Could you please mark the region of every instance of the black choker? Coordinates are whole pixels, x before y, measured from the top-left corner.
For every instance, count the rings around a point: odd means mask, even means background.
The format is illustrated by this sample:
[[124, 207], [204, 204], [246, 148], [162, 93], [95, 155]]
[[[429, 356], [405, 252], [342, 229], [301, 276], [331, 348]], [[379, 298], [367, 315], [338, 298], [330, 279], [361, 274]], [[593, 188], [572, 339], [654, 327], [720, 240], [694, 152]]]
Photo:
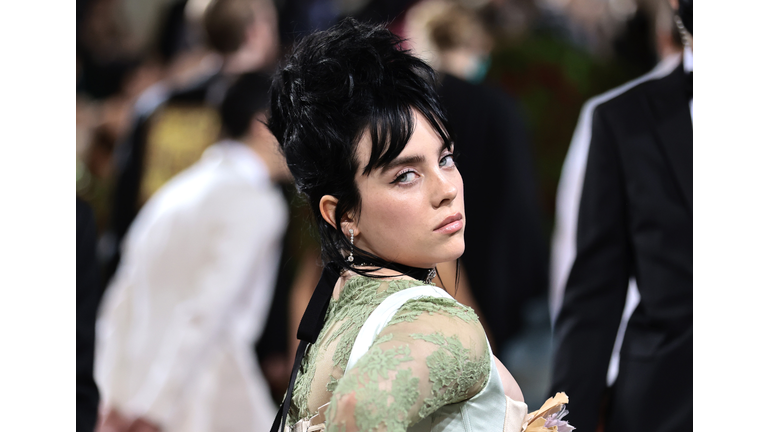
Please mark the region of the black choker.
[[352, 265], [358, 267], [374, 267], [377, 269], [371, 270], [362, 270], [354, 268], [350, 270], [368, 277], [380, 278], [392, 276], [370, 275], [369, 272], [376, 271], [382, 269], [389, 269], [423, 282], [429, 284], [436, 275], [436, 270], [433, 268], [421, 268], [413, 267], [397, 263], [393, 263], [378, 259], [368, 259], [357, 254], [353, 258]]

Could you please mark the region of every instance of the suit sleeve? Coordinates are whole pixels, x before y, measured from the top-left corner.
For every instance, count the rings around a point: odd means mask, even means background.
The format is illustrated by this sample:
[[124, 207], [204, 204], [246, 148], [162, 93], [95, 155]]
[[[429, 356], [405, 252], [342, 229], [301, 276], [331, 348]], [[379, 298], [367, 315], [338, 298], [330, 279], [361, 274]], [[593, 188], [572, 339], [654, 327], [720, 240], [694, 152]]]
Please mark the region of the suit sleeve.
[[561, 309], [554, 326], [554, 354], [551, 392], [564, 391], [569, 395], [570, 423], [582, 431], [594, 431], [597, 427], [601, 400], [606, 388], [606, 374], [624, 306], [630, 272], [630, 250], [627, 232], [626, 202], [623, 175], [615, 137], [612, 133], [602, 106], [596, 109], [593, 117], [592, 132], [579, 208], [576, 235], [576, 256], [568, 276]]

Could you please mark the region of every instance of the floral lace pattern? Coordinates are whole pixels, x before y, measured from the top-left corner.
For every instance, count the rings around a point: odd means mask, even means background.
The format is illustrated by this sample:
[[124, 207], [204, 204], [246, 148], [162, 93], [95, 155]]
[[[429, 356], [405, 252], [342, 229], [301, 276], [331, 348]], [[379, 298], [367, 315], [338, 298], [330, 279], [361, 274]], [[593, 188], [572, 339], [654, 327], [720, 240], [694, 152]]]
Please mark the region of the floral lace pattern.
[[487, 382], [490, 372], [490, 354], [483, 329], [473, 311], [451, 299], [427, 297], [407, 301], [375, 340], [372, 346], [348, 372], [344, 374], [353, 344], [363, 324], [373, 311], [386, 297], [401, 290], [425, 284], [414, 280], [384, 280], [356, 276], [348, 280], [338, 299], [332, 299], [327, 312], [325, 323], [316, 344], [311, 345], [300, 367], [289, 416], [289, 424], [314, 415], [319, 407], [330, 401], [326, 415], [328, 431], [403, 431], [443, 406], [467, 399], [481, 390]]

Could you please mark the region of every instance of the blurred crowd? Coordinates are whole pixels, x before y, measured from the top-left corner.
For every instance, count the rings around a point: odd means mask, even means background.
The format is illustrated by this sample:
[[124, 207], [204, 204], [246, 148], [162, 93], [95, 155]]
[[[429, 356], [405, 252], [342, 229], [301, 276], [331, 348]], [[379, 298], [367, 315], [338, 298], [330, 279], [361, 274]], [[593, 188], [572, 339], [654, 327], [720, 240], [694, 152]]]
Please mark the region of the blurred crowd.
[[78, 430], [122, 431], [151, 430], [267, 430], [288, 382], [298, 323], [320, 274], [319, 249], [305, 204], [297, 194], [264, 122], [267, 115], [269, 78], [293, 43], [313, 31], [327, 29], [346, 16], [383, 24], [405, 39], [404, 45], [439, 72], [442, 96], [455, 134], [458, 165], [464, 179], [468, 225], [459, 287], [454, 287], [450, 264], [440, 269], [441, 279], [459, 300], [477, 310], [496, 354], [518, 380], [529, 406], [539, 406], [549, 394], [552, 312], [562, 299], [550, 293], [550, 244], [556, 218], [556, 198], [562, 167], [586, 100], [646, 73], [684, 50], [669, 0], [85, 0], [77, 2], [76, 184], [78, 203]]

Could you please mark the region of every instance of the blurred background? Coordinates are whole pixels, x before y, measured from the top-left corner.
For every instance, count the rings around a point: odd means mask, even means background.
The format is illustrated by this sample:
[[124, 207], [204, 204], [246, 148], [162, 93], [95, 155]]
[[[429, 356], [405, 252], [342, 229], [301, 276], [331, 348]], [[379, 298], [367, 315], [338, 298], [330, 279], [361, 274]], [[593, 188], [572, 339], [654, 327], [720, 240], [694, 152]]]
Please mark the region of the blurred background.
[[[236, 21], [214, 28], [202, 18], [211, 0], [77, 0], [76, 195], [91, 206], [96, 224], [96, 258], [104, 291], [120, 262], [120, 243], [143, 204], [172, 177], [198, 160], [206, 147], [218, 140], [221, 125], [216, 109], [228, 82], [211, 78], [251, 70], [271, 71], [295, 41], [313, 31], [326, 29], [348, 15], [367, 22], [381, 22], [406, 40], [405, 45], [441, 73], [442, 93], [456, 132], [459, 167], [465, 177], [468, 219], [466, 255], [461, 259], [467, 282], [465, 301], [477, 306], [497, 354], [517, 380], [530, 406], [540, 406], [549, 383], [550, 325], [547, 301], [549, 243], [554, 219], [556, 190], [560, 171], [584, 101], [651, 70], [659, 61], [682, 50], [668, 0], [274, 0], [258, 1], [256, 18], [262, 29], [249, 37], [251, 52], [210, 42], [210, 34], [238, 27]], [[281, 186], [291, 212], [267, 328], [254, 348], [277, 403], [282, 398], [293, 358], [292, 334], [319, 273], [316, 263], [317, 243], [311, 232], [309, 214], [289, 182]], [[495, 228], [505, 223], [515, 227], [494, 246]], [[505, 204], [498, 215], [491, 214], [501, 201]]]

